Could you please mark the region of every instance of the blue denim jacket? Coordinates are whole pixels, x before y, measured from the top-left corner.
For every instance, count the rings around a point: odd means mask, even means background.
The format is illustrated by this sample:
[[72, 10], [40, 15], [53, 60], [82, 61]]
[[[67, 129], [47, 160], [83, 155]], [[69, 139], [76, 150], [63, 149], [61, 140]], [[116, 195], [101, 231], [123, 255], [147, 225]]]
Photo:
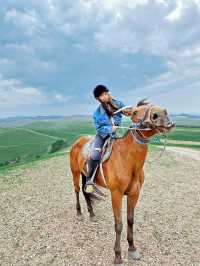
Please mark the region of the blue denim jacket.
[[[106, 138], [109, 135], [113, 135], [114, 137], [115, 133], [112, 130], [112, 124], [107, 114], [102, 105], [99, 105], [99, 106], [96, 110], [93, 115], [94, 123], [97, 132], [102, 138]], [[122, 117], [122, 113], [120, 112], [114, 115], [113, 116], [114, 124], [120, 126], [121, 124]], [[120, 101], [113, 99], [112, 98], [113, 103], [120, 108], [124, 107], [125, 105]]]

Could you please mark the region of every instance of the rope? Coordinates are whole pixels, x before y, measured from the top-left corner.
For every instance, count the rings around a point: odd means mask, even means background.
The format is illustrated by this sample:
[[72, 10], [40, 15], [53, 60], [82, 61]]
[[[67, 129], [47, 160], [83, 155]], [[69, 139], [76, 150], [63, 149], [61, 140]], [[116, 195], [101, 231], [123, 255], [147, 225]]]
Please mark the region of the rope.
[[150, 164], [150, 165], [156, 161], [161, 158], [166, 150], [167, 141], [167, 137], [166, 134], [164, 135], [165, 137], [163, 148], [160, 153], [157, 157], [151, 160], [148, 159], [148, 160], [145, 161]]
[[141, 130], [139, 131], [143, 130], [141, 131], [148, 131], [152, 129], [150, 128], [146, 128], [142, 129], [135, 127], [132, 128], [124, 126], [118, 126], [118, 128], [122, 128], [130, 130]]
[[[153, 163], [162, 157], [166, 149], [167, 142], [167, 138], [166, 134], [163, 134], [159, 129], [155, 129], [160, 133], [162, 133], [165, 138], [163, 148], [160, 153], [159, 156], [158, 156], [152, 160], [147, 160], [146, 159], [147, 163], [151, 164]], [[141, 129], [137, 127], [132, 127], [120, 126], [117, 128], [122, 128], [127, 129], [133, 131], [133, 130], [146, 131], [152, 130], [151, 128], [147, 128]], [[161, 143], [159, 138], [158, 135], [156, 138], [158, 142], [159, 139], [159, 143]]]

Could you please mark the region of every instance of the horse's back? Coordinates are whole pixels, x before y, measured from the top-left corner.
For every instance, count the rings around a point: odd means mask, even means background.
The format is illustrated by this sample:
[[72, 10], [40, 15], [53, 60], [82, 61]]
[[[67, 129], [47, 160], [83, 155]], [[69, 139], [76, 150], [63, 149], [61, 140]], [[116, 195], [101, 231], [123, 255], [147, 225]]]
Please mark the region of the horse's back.
[[85, 158], [84, 158], [82, 150], [83, 150], [83, 146], [92, 139], [92, 136], [88, 135], [84, 136], [82, 136], [79, 138], [74, 142], [70, 151], [70, 164], [71, 170], [76, 169], [80, 171], [82, 170], [85, 162]]
[[87, 136], [82, 136], [79, 138], [74, 142], [70, 151], [70, 153], [75, 149], [82, 149], [82, 148], [86, 143], [92, 139], [92, 136], [90, 135], [85, 135]]

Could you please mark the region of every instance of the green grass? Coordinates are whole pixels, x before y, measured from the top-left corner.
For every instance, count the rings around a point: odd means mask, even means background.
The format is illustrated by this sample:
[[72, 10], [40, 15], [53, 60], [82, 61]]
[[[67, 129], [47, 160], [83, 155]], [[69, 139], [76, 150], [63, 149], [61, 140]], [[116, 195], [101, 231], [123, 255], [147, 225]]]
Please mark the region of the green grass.
[[169, 132], [168, 139], [174, 140], [189, 141], [191, 141], [200, 142], [200, 129], [198, 128], [192, 128], [180, 127], [182, 128], [177, 127], [175, 130], [170, 133]]
[[38, 142], [43, 143], [44, 141], [46, 142], [50, 142], [53, 140], [50, 138], [48, 138], [44, 136], [34, 134], [30, 134], [30, 132], [26, 132], [26, 131], [20, 128], [21, 129], [13, 128], [7, 128], [7, 131], [3, 132], [0, 131], [1, 132], [0, 137], [0, 147], [3, 146], [20, 145], [20, 144], [25, 142], [28, 143], [36, 143]]
[[20, 157], [20, 160], [23, 162], [27, 160], [31, 160], [47, 152], [48, 148], [55, 140], [49, 137], [33, 134], [29, 132], [24, 131], [23, 129], [7, 128], [7, 131], [2, 132], [2, 129], [0, 132], [1, 132], [0, 137], [0, 163], [3, 163], [7, 161], [14, 160]]
[[76, 139], [82, 135], [87, 134], [94, 134], [95, 130], [92, 122], [88, 121], [62, 121], [51, 121], [35, 122], [28, 125], [19, 126], [14, 128], [0, 128], [0, 161], [1, 169], [8, 167], [5, 163], [9, 161], [9, 167], [11, 167], [11, 161], [14, 161], [18, 158], [20, 158], [20, 165], [40, 158], [42, 159], [48, 157], [55, 156], [49, 153], [50, 147], [56, 140], [61, 139], [65, 140], [65, 146], [69, 147]]
[[195, 119], [190, 117], [184, 117], [180, 118], [181, 117], [177, 118], [174, 121], [176, 125], [180, 127], [180, 126], [187, 127], [193, 127], [200, 128], [200, 119], [198, 118]]
[[34, 130], [41, 133], [57, 137], [64, 139], [68, 142], [68, 145], [71, 145], [75, 140], [78, 137], [85, 134], [95, 134], [95, 131], [93, 123], [89, 121], [69, 121], [71, 122], [65, 121], [57, 121], [53, 122], [51, 121], [47, 122], [43, 121], [45, 122], [38, 122], [30, 124], [26, 126], [20, 127], [26, 129], [26, 128]]
[[[66, 146], [70, 147], [75, 140], [82, 135], [87, 134], [95, 134], [94, 126], [92, 120], [85, 120], [67, 121], [69, 120], [43, 121], [38, 121], [25, 125], [15, 127], [5, 128], [0, 127], [0, 165], [3, 165], [7, 161], [11, 161], [20, 158], [19, 164], [29, 163], [33, 161], [52, 157], [53, 156], [59, 156], [62, 154], [62, 150], [55, 153], [49, 155], [49, 147], [58, 139], [62, 139], [66, 142]], [[169, 140], [186, 141], [191, 141], [200, 142], [200, 128], [189, 127], [188, 125], [184, 126], [183, 127], [181, 123], [181, 127], [177, 126], [174, 131], [169, 134], [168, 137]], [[167, 144], [168, 146], [187, 147], [191, 148], [198, 149], [200, 145], [184, 144]], [[124, 123], [127, 127], [131, 123], [126, 120]], [[124, 134], [125, 130], [120, 130], [121, 137]], [[1, 166], [0, 169], [6, 169], [8, 166]], [[12, 168], [18, 164], [13, 165], [8, 165]], [[30, 131], [29, 130], [35, 131], [35, 133]]]
[[65, 149], [59, 151], [55, 153], [48, 154], [48, 153], [43, 154], [41, 157], [33, 159], [27, 159], [26, 161], [20, 162], [20, 163], [7, 166], [4, 166], [0, 167], [0, 179], [3, 179], [10, 171], [18, 169], [19, 170], [23, 170], [29, 168], [31, 168], [38, 165], [38, 162], [42, 162], [41, 161], [56, 157], [58, 157], [66, 155], [66, 157], [69, 152], [69, 148], [65, 148]]

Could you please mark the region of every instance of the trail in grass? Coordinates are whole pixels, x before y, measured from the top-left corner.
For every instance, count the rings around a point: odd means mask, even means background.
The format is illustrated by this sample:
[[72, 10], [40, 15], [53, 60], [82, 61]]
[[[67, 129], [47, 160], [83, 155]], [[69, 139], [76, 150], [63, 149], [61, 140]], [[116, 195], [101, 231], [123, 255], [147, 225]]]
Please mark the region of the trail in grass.
[[[54, 139], [59, 140], [62, 138], [54, 136], [39, 132], [31, 129], [24, 128], [22, 129], [21, 130], [27, 131], [25, 132], [30, 132], [30, 133], [39, 135], [48, 137]], [[19, 129], [20, 130], [20, 128], [15, 127], [17, 128], [14, 129]]]

